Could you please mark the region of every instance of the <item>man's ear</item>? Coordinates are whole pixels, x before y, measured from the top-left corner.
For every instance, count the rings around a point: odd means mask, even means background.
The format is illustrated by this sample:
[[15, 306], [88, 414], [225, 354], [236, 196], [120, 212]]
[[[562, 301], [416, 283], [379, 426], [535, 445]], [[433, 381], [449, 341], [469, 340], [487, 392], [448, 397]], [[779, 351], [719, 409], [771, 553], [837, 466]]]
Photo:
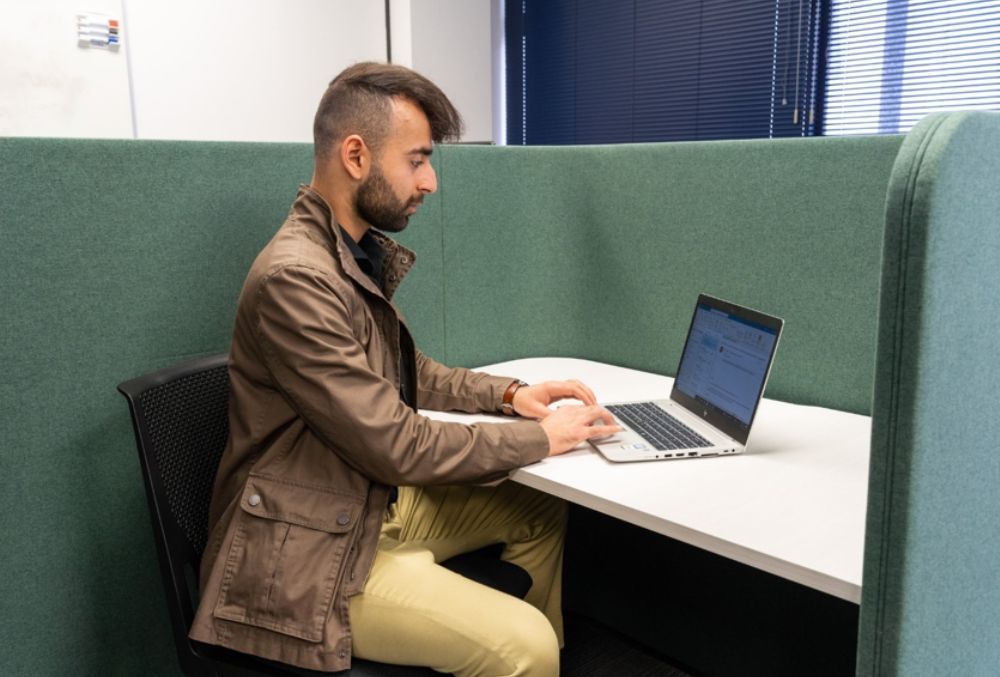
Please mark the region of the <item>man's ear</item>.
[[371, 153], [361, 136], [354, 134], [345, 138], [341, 143], [339, 157], [345, 171], [355, 179], [360, 180], [365, 178], [371, 165]]

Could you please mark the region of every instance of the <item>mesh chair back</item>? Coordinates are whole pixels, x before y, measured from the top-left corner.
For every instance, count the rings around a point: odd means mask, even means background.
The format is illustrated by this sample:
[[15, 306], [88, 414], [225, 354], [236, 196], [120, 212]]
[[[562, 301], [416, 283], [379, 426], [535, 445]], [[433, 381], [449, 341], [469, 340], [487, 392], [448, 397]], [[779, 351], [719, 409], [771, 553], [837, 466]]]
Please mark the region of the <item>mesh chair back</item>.
[[181, 376], [150, 388], [139, 396], [138, 405], [146, 424], [149, 445], [169, 508], [169, 515], [200, 558], [206, 545], [208, 512], [215, 474], [228, 437], [228, 377], [226, 363], [222, 363]]
[[[120, 384], [118, 388], [129, 402], [164, 584], [168, 592], [168, 604], [174, 636], [182, 666], [187, 674], [215, 674], [208, 663], [202, 664], [187, 637], [197, 601], [197, 583], [199, 563], [207, 541], [208, 510], [215, 474], [228, 437], [228, 387], [227, 354], [188, 361]], [[189, 659], [195, 664], [183, 664]]]

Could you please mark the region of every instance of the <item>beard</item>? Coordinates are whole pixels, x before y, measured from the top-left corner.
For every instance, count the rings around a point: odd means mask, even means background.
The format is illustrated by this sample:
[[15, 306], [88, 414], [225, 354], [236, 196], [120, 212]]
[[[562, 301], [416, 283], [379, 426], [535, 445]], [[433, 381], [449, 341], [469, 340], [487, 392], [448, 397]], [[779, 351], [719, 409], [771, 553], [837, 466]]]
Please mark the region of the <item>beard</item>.
[[402, 232], [407, 226], [409, 220], [408, 209], [422, 203], [422, 197], [403, 202], [395, 194], [378, 165], [375, 165], [366, 179], [359, 187], [354, 200], [355, 211], [363, 220], [379, 231], [394, 233]]

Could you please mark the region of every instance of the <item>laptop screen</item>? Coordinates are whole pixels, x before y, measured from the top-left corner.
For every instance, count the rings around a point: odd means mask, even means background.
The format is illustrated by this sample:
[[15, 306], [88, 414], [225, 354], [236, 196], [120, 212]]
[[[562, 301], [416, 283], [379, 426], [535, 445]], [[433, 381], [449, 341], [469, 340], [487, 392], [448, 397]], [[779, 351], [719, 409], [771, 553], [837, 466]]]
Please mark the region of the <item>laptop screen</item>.
[[745, 443], [769, 372], [782, 324], [778, 319], [703, 295], [698, 300], [678, 369], [672, 398], [729, 435]]

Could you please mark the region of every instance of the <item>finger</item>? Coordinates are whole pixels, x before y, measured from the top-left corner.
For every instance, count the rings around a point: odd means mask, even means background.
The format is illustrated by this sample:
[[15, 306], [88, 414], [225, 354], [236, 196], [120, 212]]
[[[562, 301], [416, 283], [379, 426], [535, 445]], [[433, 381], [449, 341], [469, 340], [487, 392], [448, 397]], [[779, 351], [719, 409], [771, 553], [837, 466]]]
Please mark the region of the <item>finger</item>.
[[593, 392], [581, 382], [574, 380], [568, 381], [555, 381], [544, 384], [552, 402], [570, 398], [578, 400], [585, 405], [592, 405], [596, 403], [596, 398]]
[[545, 387], [546, 391], [550, 396], [563, 398], [570, 397], [575, 397], [583, 391], [578, 387], [578, 382], [572, 381], [565, 380], [561, 381], [547, 381], [540, 385]]
[[595, 425], [599, 420], [608, 425], [617, 425], [613, 414], [604, 407], [595, 404], [585, 408], [586, 414], [591, 417], [591, 425]]
[[583, 383], [577, 380], [570, 381], [579, 393], [577, 397], [586, 404], [591, 405], [596, 404], [596, 397], [592, 390]]
[[541, 419], [552, 413], [552, 410], [548, 408], [545, 404], [534, 399], [530, 399], [519, 403], [519, 408], [518, 412], [522, 417]]
[[620, 425], [591, 425], [587, 430], [587, 435], [586, 439], [590, 439], [602, 437], [608, 437], [623, 431]]
[[[568, 394], [552, 396], [550, 399], [550, 403], [554, 404], [558, 402], [562, 402], [569, 399], [572, 400], [580, 400], [576, 393], [566, 393]], [[582, 403], [585, 404], [594, 404], [592, 403]]]

